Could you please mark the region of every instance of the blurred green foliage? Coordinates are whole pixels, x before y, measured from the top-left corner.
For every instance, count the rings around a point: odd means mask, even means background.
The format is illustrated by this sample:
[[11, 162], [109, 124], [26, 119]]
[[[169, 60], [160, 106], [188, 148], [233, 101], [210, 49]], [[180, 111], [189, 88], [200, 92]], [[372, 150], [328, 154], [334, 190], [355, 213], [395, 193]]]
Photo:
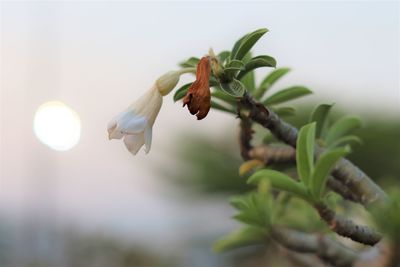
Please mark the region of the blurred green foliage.
[[188, 187], [197, 192], [214, 193], [241, 193], [249, 190], [252, 186], [246, 184], [246, 179], [239, 176], [238, 168], [242, 162], [236, 144], [228, 143], [223, 140], [220, 141], [197, 136], [186, 136], [179, 139], [180, 145], [175, 153], [176, 153], [178, 160], [183, 167], [176, 169], [170, 169], [166, 166], [162, 166], [160, 170], [163, 176], [167, 175], [172, 181], [181, 186]]
[[380, 205], [375, 206], [372, 210], [372, 214], [376, 223], [382, 232], [387, 234], [388, 238], [400, 245], [400, 188], [394, 188], [389, 191], [389, 201]]

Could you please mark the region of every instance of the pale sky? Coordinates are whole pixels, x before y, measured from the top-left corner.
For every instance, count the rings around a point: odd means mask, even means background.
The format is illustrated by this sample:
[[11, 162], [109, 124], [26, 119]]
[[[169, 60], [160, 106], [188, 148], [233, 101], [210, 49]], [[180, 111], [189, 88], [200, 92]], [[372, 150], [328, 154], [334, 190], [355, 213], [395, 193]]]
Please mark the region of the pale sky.
[[[135, 158], [127, 152], [122, 142], [107, 140], [106, 127], [108, 121], [149, 88], [160, 75], [176, 67], [178, 62], [191, 56], [203, 56], [211, 45], [216, 52], [231, 48], [233, 42], [247, 32], [264, 27], [270, 30], [254, 49], [254, 54], [266, 54], [276, 57], [279, 66], [291, 67], [292, 71], [277, 87], [300, 84], [310, 87], [315, 93], [314, 98], [336, 103], [339, 107], [349, 107], [356, 111], [371, 110], [384, 114], [400, 115], [399, 80], [399, 2], [246, 2], [117, 2], [74, 2], [59, 3], [41, 2], [1, 2], [1, 167], [0, 212], [10, 212], [22, 218], [46, 209], [57, 222], [81, 224], [100, 229], [106, 228], [145, 234], [149, 229], [173, 236], [179, 229], [179, 217], [189, 209], [167, 193], [161, 177], [155, 177], [155, 165], [174, 156], [167, 151], [180, 133], [191, 132], [212, 136], [222, 136], [226, 130], [235, 132], [236, 120], [213, 110], [206, 119], [199, 122], [169, 96], [164, 98], [164, 104], [154, 127], [152, 151], [145, 157], [143, 150]], [[39, 142], [32, 132], [33, 115], [38, 106], [49, 100], [59, 100], [73, 108], [80, 116], [82, 123], [82, 136], [77, 146], [66, 152], [53, 151]], [[230, 215], [214, 213], [219, 218]]]

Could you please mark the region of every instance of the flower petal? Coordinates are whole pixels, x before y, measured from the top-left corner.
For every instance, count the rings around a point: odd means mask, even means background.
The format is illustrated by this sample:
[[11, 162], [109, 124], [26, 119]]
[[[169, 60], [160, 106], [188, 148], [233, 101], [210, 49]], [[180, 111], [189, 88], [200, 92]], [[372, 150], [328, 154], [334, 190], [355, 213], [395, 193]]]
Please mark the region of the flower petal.
[[107, 126], [107, 130], [109, 135], [109, 139], [120, 139], [124, 136], [117, 130], [118, 123], [121, 118], [124, 114], [125, 113], [121, 113], [116, 116], [109, 122]]
[[136, 115], [131, 112], [126, 113], [123, 118], [122, 117], [119, 123], [118, 122], [118, 127], [121, 133], [126, 134], [137, 134], [143, 132], [145, 129], [148, 121], [145, 117]]
[[124, 135], [117, 127], [116, 125], [114, 129], [113, 127], [113, 131], [110, 132], [109, 130], [109, 137], [110, 141], [112, 139], [121, 139]]
[[124, 137], [124, 141], [125, 145], [130, 152], [134, 155], [136, 155], [140, 148], [143, 146], [144, 142], [144, 133], [139, 133], [141, 134], [127, 135]]
[[152, 136], [152, 127], [147, 127], [144, 133], [145, 145], [145, 150], [147, 154], [149, 152], [151, 148]]

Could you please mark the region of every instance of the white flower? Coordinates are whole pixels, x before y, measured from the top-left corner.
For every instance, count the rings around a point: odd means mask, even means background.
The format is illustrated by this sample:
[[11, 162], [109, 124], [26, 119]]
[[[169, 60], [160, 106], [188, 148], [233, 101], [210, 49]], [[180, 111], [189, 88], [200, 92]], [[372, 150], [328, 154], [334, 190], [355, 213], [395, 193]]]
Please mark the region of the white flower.
[[119, 139], [123, 138], [125, 145], [134, 156], [144, 144], [146, 153], [150, 152], [152, 137], [152, 128], [162, 104], [162, 97], [156, 85], [154, 85], [151, 89], [134, 102], [130, 107], [110, 121], [108, 125], [108, 129], [109, 139]]
[[109, 139], [123, 139], [128, 150], [134, 155], [135, 155], [144, 144], [146, 153], [150, 152], [152, 137], [152, 128], [162, 104], [162, 97], [166, 95], [172, 91], [179, 81], [180, 75], [194, 71], [194, 68], [185, 68], [178, 71], [172, 71], [168, 72], [156, 80], [156, 81], [152, 88], [137, 100], [123, 112], [111, 120], [108, 125], [108, 129]]

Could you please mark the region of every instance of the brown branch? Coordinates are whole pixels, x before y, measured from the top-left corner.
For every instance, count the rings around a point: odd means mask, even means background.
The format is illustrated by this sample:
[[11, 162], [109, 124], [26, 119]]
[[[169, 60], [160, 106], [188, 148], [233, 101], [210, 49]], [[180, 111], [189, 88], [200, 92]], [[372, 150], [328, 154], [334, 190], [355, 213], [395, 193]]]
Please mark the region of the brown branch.
[[[331, 229], [340, 235], [351, 238], [352, 240], [369, 245], [375, 245], [381, 238], [380, 234], [365, 226], [356, 225], [353, 221], [340, 217], [324, 205], [314, 205], [322, 219], [327, 222]], [[297, 129], [281, 120], [277, 115], [259, 103], [254, 102], [251, 98], [245, 96], [244, 99], [249, 99], [241, 105], [250, 109], [249, 117], [270, 130], [276, 136], [285, 142], [295, 147], [297, 136]], [[276, 162], [282, 160], [295, 161], [295, 149], [264, 147], [263, 148], [257, 147], [252, 149], [250, 144], [252, 131], [251, 126], [247, 118], [242, 118], [240, 139], [242, 155], [246, 160], [250, 158], [255, 157], [267, 163]], [[340, 179], [336, 180], [332, 178], [328, 179], [328, 186], [346, 198], [357, 201], [363, 204], [371, 199], [365, 197], [375, 185], [374, 198], [370, 202], [376, 200], [380, 190], [386, 199], [386, 194], [365, 175], [363, 181], [358, 180], [359, 188], [365, 188], [363, 194], [358, 194], [350, 189], [355, 185], [355, 181], [353, 181], [349, 178], [351, 182], [345, 180], [346, 184], [342, 183]], [[317, 157], [323, 152], [323, 148], [317, 147], [316, 151]], [[346, 169], [342, 172], [347, 174], [346, 178], [354, 176]], [[355, 165], [353, 171], [361, 172]], [[337, 170], [341, 168], [336, 166]]]
[[355, 241], [368, 245], [372, 246], [379, 242], [382, 237], [381, 234], [378, 233], [366, 226], [361, 226], [356, 224], [352, 221], [342, 217], [342, 216], [336, 214], [333, 210], [329, 209], [326, 205], [322, 204], [317, 204], [315, 206], [321, 218], [327, 223], [331, 230], [342, 236], [347, 237]]
[[253, 148], [249, 151], [249, 157], [253, 159], [257, 159], [263, 161], [265, 165], [267, 165], [277, 163], [295, 163], [296, 161], [296, 156], [295, 151], [292, 147], [286, 146], [263, 145], [259, 146], [257, 146]]
[[331, 176], [329, 176], [327, 182], [327, 186], [333, 191], [337, 193], [347, 200], [358, 203], [363, 204], [363, 202], [361, 198], [350, 190], [349, 187], [348, 187], [338, 180]]
[[253, 132], [252, 127], [252, 122], [248, 117], [242, 116], [241, 115], [240, 128], [240, 132], [239, 136], [240, 142], [240, 149], [241, 155], [244, 160], [248, 160], [250, 159], [249, 152], [252, 148], [251, 141]]
[[357, 252], [326, 236], [321, 234], [310, 234], [286, 228], [278, 227], [274, 227], [271, 231], [271, 236], [273, 240], [288, 249], [302, 253], [314, 253], [325, 262], [333, 265], [342, 267], [351, 266], [357, 260], [358, 256]]
[[375, 202], [382, 202], [387, 200], [387, 197], [384, 191], [369, 178], [363, 171], [346, 159], [342, 158], [335, 166], [332, 174], [336, 179], [340, 181], [349, 188], [357, 195], [360, 200], [360, 202], [366, 205], [371, 204]]
[[[377, 185], [363, 172], [357, 167], [349, 161], [343, 158], [337, 164], [332, 173], [334, 177], [350, 188], [351, 191], [359, 197], [363, 204], [369, 204], [378, 201], [386, 201], [387, 197], [384, 191]], [[256, 101], [246, 94], [241, 98], [241, 106], [248, 109], [250, 111], [249, 116], [252, 120], [258, 123], [262, 126], [268, 129], [280, 140], [293, 147], [295, 147], [298, 133], [298, 129], [293, 126], [280, 119], [278, 115], [260, 103]], [[321, 148], [317, 148], [317, 155], [325, 150]]]

